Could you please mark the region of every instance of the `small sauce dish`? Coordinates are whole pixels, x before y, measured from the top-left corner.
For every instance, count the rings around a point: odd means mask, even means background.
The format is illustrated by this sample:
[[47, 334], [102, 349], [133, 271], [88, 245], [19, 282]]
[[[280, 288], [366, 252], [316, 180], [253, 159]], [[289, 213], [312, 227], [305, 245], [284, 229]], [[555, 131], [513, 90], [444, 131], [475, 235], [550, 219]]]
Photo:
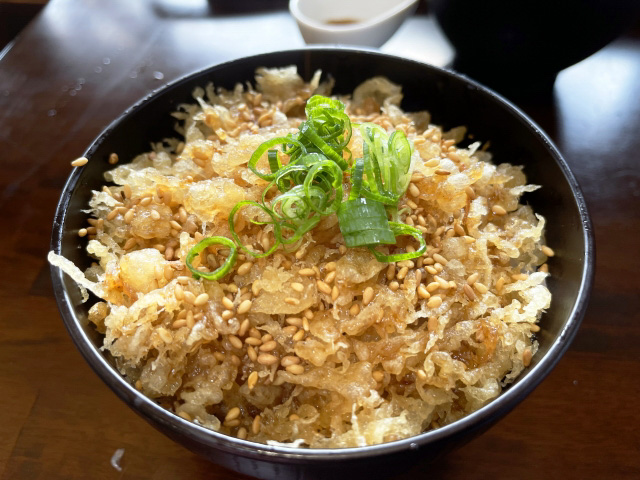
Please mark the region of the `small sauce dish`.
[[301, 33], [306, 43], [340, 44], [365, 46], [377, 48], [381, 46], [394, 34], [404, 21], [417, 8], [418, 0], [290, 0], [289, 9], [298, 24]]

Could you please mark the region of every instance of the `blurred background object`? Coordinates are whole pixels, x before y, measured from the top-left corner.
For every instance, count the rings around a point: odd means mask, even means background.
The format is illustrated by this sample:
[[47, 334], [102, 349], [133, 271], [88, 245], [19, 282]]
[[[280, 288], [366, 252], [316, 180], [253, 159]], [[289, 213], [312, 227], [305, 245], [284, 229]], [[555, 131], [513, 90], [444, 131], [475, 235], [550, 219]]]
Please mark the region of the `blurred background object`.
[[487, 85], [512, 98], [517, 98], [543, 95], [551, 92], [556, 75], [559, 71], [584, 59], [609, 43], [632, 26], [640, 14], [640, 0], [545, 0], [529, 1], [495, 0], [474, 1], [464, 0], [430, 0], [429, 5], [431, 12], [456, 51], [453, 68]]
[[48, 0], [2, 0], [0, 3], [0, 49], [3, 49], [8, 43], [12, 41], [15, 37], [42, 8], [47, 4]]
[[325, 0], [321, 2], [314, 0], [290, 0], [289, 9], [297, 24], [304, 39], [307, 44], [336, 44], [365, 46], [378, 48], [384, 44], [398, 29], [409, 15], [415, 11], [419, 0]]

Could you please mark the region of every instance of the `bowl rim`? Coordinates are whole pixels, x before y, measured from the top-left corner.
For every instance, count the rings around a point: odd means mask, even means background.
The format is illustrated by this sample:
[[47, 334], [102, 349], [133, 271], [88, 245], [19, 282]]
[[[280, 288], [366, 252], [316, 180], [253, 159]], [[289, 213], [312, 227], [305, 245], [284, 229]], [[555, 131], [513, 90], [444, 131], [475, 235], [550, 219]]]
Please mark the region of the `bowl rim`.
[[[448, 425], [404, 439], [375, 445], [343, 448], [302, 448], [290, 446], [261, 444], [225, 435], [188, 421], [163, 408], [131, 386], [118, 371], [111, 366], [85, 333], [81, 324], [74, 314], [70, 297], [65, 288], [64, 273], [58, 268], [50, 265], [54, 294], [65, 326], [75, 345], [86, 361], [107, 386], [148, 422], [152, 419], [171, 431], [180, 431], [186, 436], [204, 445], [229, 453], [260, 460], [275, 461], [287, 459], [306, 463], [325, 460], [362, 459], [382, 454], [386, 455], [421, 448], [468, 430], [477, 430], [494, 422], [497, 413], [502, 412], [501, 419], [539, 385], [561, 359], [575, 336], [585, 314], [593, 282], [595, 257], [595, 244], [594, 233], [584, 197], [577, 181], [558, 149], [544, 131], [526, 114], [506, 98], [462, 74], [415, 60], [379, 52], [373, 49], [319, 45], [302, 48], [261, 53], [227, 61], [196, 70], [181, 76], [153, 90], [128, 108], [95, 138], [83, 155], [89, 159], [111, 132], [131, 114], [138, 111], [154, 100], [156, 96], [190, 81], [195, 77], [227, 68], [236, 64], [249, 62], [255, 65], [268, 65], [270, 59], [283, 55], [332, 54], [365, 55], [413, 64], [418, 69], [431, 69], [437, 74], [462, 82], [482, 95], [488, 96], [522, 119], [531, 132], [542, 142], [561, 170], [570, 188], [579, 211], [585, 252], [581, 279], [576, 300], [561, 331], [553, 341], [548, 351], [537, 364], [521, 373], [521, 378], [482, 408]], [[74, 168], [70, 174], [63, 188], [54, 217], [50, 249], [60, 255], [70, 196], [80, 180], [82, 168]]]

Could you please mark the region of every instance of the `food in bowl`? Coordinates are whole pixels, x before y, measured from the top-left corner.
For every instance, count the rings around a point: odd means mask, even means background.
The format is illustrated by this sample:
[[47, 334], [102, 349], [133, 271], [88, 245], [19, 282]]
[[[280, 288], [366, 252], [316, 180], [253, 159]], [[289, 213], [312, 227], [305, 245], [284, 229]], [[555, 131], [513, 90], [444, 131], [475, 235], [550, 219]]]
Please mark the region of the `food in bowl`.
[[[518, 200], [523, 193], [534, 190], [518, 166], [490, 164], [491, 156], [480, 142], [469, 143], [464, 127], [442, 132], [425, 112], [402, 112], [400, 87], [379, 76], [365, 82], [348, 97], [329, 98], [331, 82], [321, 82], [319, 74], [306, 84], [293, 69], [258, 69], [255, 85], [227, 91], [210, 87], [194, 91], [195, 105], [183, 105], [176, 114], [182, 139], [168, 139], [154, 145], [152, 150], [106, 173], [107, 184], [91, 198], [89, 226], [78, 233], [88, 236], [87, 252], [98, 261], [84, 274], [53, 252], [49, 258], [102, 299], [92, 306], [88, 317], [104, 335], [104, 349], [112, 354], [122, 374], [139, 390], [186, 420], [250, 441], [320, 448], [371, 445], [405, 438], [452, 422], [484, 406], [521, 373], [536, 352], [537, 320], [550, 303], [545, 258], [554, 252], [544, 245], [544, 219]], [[342, 146], [335, 163], [342, 172], [338, 181], [314, 162], [330, 161]], [[313, 120], [324, 141], [303, 142]], [[303, 178], [278, 174], [297, 161]], [[346, 204], [359, 201], [368, 205], [345, 214]], [[312, 168], [318, 174], [303, 188]], [[296, 145], [314, 158], [294, 152]], [[302, 185], [294, 197], [284, 195]]]

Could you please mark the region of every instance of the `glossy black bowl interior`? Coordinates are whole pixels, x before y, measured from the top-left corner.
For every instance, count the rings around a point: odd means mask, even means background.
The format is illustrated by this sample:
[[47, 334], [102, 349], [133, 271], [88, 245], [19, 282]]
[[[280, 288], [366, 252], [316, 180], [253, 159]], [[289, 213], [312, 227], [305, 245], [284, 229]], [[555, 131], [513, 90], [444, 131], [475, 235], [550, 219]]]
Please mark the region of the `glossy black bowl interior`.
[[339, 49], [314, 48], [254, 56], [213, 67], [186, 77], [169, 85], [130, 108], [98, 137], [87, 151], [88, 165], [73, 171], [62, 193], [53, 228], [52, 249], [85, 268], [90, 262], [83, 250], [86, 241], [77, 236], [77, 231], [86, 224], [84, 210], [93, 190], [103, 183], [102, 175], [110, 166], [107, 161], [110, 152], [117, 152], [123, 160], [149, 150], [149, 143], [173, 135], [174, 120], [169, 115], [180, 103], [192, 101], [192, 89], [209, 83], [230, 88], [238, 82], [252, 80], [256, 67], [297, 65], [299, 72], [308, 80], [317, 68], [336, 78], [335, 93], [350, 93], [362, 80], [382, 74], [404, 87], [404, 110], [429, 109], [434, 122], [448, 128], [464, 124], [477, 140], [490, 141], [496, 161], [523, 165], [530, 182], [544, 186], [541, 190], [526, 195], [525, 200], [547, 219], [547, 241], [558, 253], [550, 262], [551, 277], [548, 283], [553, 295], [552, 306], [541, 320], [540, 351], [524, 374], [498, 398], [482, 409], [456, 423], [405, 440], [363, 448], [308, 450], [260, 445], [219, 434], [185, 421], [163, 409], [130, 386], [118, 373], [111, 358], [97, 349], [102, 345], [101, 336], [86, 322], [88, 304], [81, 304], [79, 290], [71, 279], [56, 269], [52, 269], [53, 284], [61, 313], [69, 333], [86, 360], [111, 389], [145, 419], [170, 437], [203, 456], [238, 471], [262, 478], [325, 478], [332, 473], [359, 478], [389, 478], [392, 472], [404, 471], [412, 462], [426, 461], [460, 445], [487, 428], [509, 411], [539, 384], [562, 356], [577, 331], [585, 310], [593, 275], [593, 237], [583, 197], [573, 176], [559, 153], [542, 131], [515, 107], [493, 93], [459, 75], [417, 62], [370, 52]]

